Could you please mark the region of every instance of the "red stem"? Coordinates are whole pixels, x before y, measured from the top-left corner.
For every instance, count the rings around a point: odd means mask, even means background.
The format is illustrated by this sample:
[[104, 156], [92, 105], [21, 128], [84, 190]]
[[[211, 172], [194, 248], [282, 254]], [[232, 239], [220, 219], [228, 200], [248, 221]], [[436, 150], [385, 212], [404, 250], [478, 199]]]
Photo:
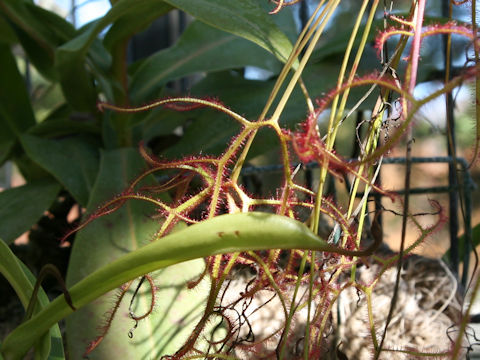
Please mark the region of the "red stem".
[[424, 15], [425, 4], [425, 0], [418, 0], [418, 8], [416, 16], [415, 31], [413, 40], [411, 57], [410, 58], [412, 63], [410, 72], [410, 76], [408, 88], [408, 92], [413, 95], [413, 93], [416, 83], [417, 73], [420, 54], [420, 48], [422, 37], [422, 30]]

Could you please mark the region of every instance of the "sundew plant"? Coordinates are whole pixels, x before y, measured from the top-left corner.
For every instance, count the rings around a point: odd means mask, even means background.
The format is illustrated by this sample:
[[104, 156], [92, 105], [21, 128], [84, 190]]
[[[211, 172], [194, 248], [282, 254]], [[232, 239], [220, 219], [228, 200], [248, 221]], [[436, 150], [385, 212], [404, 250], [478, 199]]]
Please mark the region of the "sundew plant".
[[[139, 152], [149, 166], [122, 191], [92, 210], [78, 227], [66, 234], [64, 240], [95, 225], [102, 218], [107, 218], [131, 202], [147, 202], [156, 225], [148, 244], [126, 254], [96, 270], [68, 288], [63, 295], [43, 307], [7, 337], [0, 348], [5, 359], [21, 358], [53, 324], [112, 290], [117, 291], [108, 297], [106, 314], [97, 319], [98, 328], [84, 345], [84, 357], [94, 357], [114, 330], [116, 317], [126, 324], [124, 342], [133, 341], [147, 319], [158, 314], [156, 308], [163, 282], [157, 271], [191, 259], [204, 259], [204, 270], [186, 283], [191, 297], [203, 286], [209, 288], [200, 313], [175, 351], [165, 352], [150, 344], [153, 358], [174, 359], [319, 359], [345, 356], [334, 335], [337, 302], [342, 292], [351, 288], [366, 301], [368, 325], [362, 332], [369, 339], [371, 358], [378, 359], [401, 354], [407, 358], [463, 358], [465, 349], [464, 336], [469, 319], [470, 307], [466, 307], [449, 342], [440, 344], [435, 352], [409, 347], [389, 347], [385, 340], [397, 301], [398, 283], [403, 260], [448, 221], [446, 212], [437, 201], [429, 203], [437, 222], [424, 226], [409, 206], [411, 153], [417, 111], [424, 105], [451, 92], [464, 83], [472, 84], [478, 104], [479, 85], [477, 73], [479, 58], [475, 1], [449, 1], [450, 13], [457, 5], [470, 9], [471, 20], [463, 23], [447, 19], [433, 19], [425, 16], [426, 0], [413, 0], [407, 13], [396, 12], [394, 1], [360, 0], [359, 10], [351, 20], [354, 28], [344, 45], [342, 61], [335, 86], [325, 93], [313, 94], [304, 81], [304, 70], [330, 27], [342, 0], [321, 0], [305, 23], [289, 54], [275, 53], [285, 63], [261, 111], [256, 117], [246, 118], [222, 101], [222, 92], [206, 97], [184, 95], [164, 97], [138, 107], [127, 102], [98, 101], [98, 111], [121, 118], [159, 109], [194, 115], [201, 109], [221, 113], [238, 131], [219, 155], [196, 153], [174, 159], [157, 154], [145, 143], [139, 144]], [[452, 36], [464, 38], [469, 44], [469, 53], [462, 70], [453, 77], [446, 71], [443, 88], [421, 98], [412, 95], [422, 66], [422, 42], [428, 37], [443, 37], [451, 41]], [[250, 192], [242, 181], [242, 173], [252, 148], [264, 132], [273, 136], [282, 171], [280, 185], [267, 196]], [[402, 219], [399, 252], [386, 257], [375, 252], [383, 242], [375, 220], [382, 210], [372, 213], [369, 203], [372, 194], [388, 197], [394, 202]], [[399, 143], [406, 147], [405, 195], [401, 195], [376, 182], [382, 162]], [[355, 125], [355, 112], [365, 101], [372, 104], [369, 115], [357, 128], [358, 156], [352, 160], [336, 152], [340, 128]], [[374, 289], [386, 271], [392, 268], [398, 269], [396, 287], [391, 295], [390, 312], [381, 322], [375, 319]], [[275, 300], [281, 321], [266, 332], [256, 333], [249, 317]], [[284, 125], [286, 106], [296, 88], [303, 94], [305, 114], [293, 127]], [[350, 181], [347, 201], [328, 195], [328, 180]], [[366, 51], [373, 44], [377, 55], [377, 71], [362, 74], [358, 69]], [[372, 261], [381, 265], [372, 282], [365, 283], [356, 276], [359, 266], [368, 266]], [[272, 0], [269, 17], [277, 16], [302, 0]], [[310, 163], [319, 164], [318, 180], [306, 185], [298, 173]], [[471, 163], [475, 164], [480, 140], [478, 111], [476, 107], [475, 136]], [[250, 275], [240, 290], [229, 289], [242, 270]], [[414, 232], [417, 240], [406, 246], [406, 232]], [[328, 118], [326, 130], [319, 131], [319, 117]], [[186, 0], [171, 2], [182, 9], [189, 10]], [[134, 304], [141, 301], [147, 305], [140, 312]], [[263, 47], [275, 52], [275, 45], [264, 43]], [[472, 293], [476, 295], [479, 284], [472, 282]], [[351, 100], [352, 92], [362, 95]]]

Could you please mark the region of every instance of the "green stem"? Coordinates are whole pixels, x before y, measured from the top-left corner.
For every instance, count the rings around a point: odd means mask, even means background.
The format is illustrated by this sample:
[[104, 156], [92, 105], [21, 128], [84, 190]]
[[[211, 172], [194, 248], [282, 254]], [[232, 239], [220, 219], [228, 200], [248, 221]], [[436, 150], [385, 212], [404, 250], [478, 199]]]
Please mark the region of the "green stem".
[[[340, 106], [340, 109], [337, 109], [339, 94], [336, 95], [332, 103], [331, 112], [328, 127], [326, 145], [327, 150], [333, 149], [336, 136], [336, 129], [342, 117], [336, 115], [338, 110], [338, 114], [342, 113], [348, 97], [349, 90], [345, 90]], [[337, 81], [337, 89], [341, 88], [352, 49], [365, 11], [369, 1], [364, 0], [354, 26], [349, 42], [345, 51], [344, 57]], [[328, 161], [325, 161], [322, 165], [313, 214], [312, 231], [318, 232], [320, 213], [325, 182], [328, 171]], [[376, 7], [378, 4], [378, 0], [376, 0], [372, 8], [371, 13], [358, 50], [348, 80], [348, 84], [352, 83], [363, 51]], [[345, 89], [349, 89], [348, 85]]]
[[323, 20], [318, 28], [315, 33], [298, 67], [283, 94], [271, 118], [274, 121], [278, 121], [283, 110], [288, 100], [308, 61], [324, 29], [333, 13], [338, 5], [340, 1], [338, 0], [333, 0], [328, 3], [319, 18], [319, 20]]

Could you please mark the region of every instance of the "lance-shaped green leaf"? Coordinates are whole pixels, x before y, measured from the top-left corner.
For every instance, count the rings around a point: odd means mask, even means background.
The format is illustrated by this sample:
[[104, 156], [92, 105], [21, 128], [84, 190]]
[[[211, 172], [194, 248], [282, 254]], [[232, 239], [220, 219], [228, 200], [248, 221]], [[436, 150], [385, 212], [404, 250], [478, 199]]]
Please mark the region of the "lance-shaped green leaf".
[[[129, 18], [132, 13], [138, 14], [149, 11], [150, 16], [154, 15], [158, 17], [168, 12], [172, 7], [159, 0], [138, 0], [133, 3], [129, 0], [121, 0], [116, 2], [112, 8], [101, 18], [90, 24], [84, 29], [82, 33], [58, 49], [57, 55], [59, 65], [67, 62], [76, 60], [75, 57], [81, 58], [85, 56], [90, 46], [104, 28], [115, 22], [120, 21], [124, 18]], [[108, 44], [111, 46], [114, 41], [109, 37]], [[145, 19], [136, 20], [144, 24]]]
[[[249, 80], [231, 73], [224, 72], [210, 74], [192, 87], [191, 95], [201, 97], [207, 95], [216, 97], [234, 111], [251, 120], [256, 119], [261, 112], [274, 84], [274, 79], [265, 81]], [[220, 154], [232, 137], [239, 132], [235, 122], [224, 114], [210, 110], [194, 110], [194, 121], [186, 128], [184, 134], [178, 142], [162, 153], [171, 158], [181, 155], [189, 155], [201, 152], [211, 154]], [[325, 62], [311, 65], [306, 67], [303, 76], [304, 81], [311, 94], [318, 94], [329, 91], [336, 85], [340, 63]], [[281, 125], [291, 129], [305, 118], [308, 110], [303, 94], [297, 87], [292, 94], [280, 118]], [[278, 144], [277, 136], [272, 130], [259, 133], [249, 152], [249, 157], [253, 158], [272, 149]], [[364, 95], [366, 87], [352, 89], [347, 105], [352, 106]], [[361, 104], [360, 108], [365, 109], [370, 107], [375, 99], [375, 93]]]
[[[148, 8], [151, 15], [161, 16], [170, 10], [172, 7], [158, 0], [140, 0], [133, 2], [129, 0], [120, 0], [114, 5], [106, 15], [82, 29], [80, 35], [58, 48], [56, 52], [56, 67], [60, 75], [62, 85], [65, 94], [70, 103], [77, 109], [91, 111], [95, 103], [96, 98], [90, 73], [85, 70], [85, 60], [88, 52], [95, 40], [98, 42], [97, 35], [107, 26], [125, 17], [129, 17], [131, 12], [141, 9], [145, 12]], [[95, 53], [92, 51], [92, 58], [95, 58]], [[137, 20], [143, 23], [144, 18]]]
[[139, 0], [133, 3], [129, 0], [120, 0], [101, 18], [94, 22], [88, 25], [83, 29], [81, 34], [62, 46], [57, 50], [56, 59], [57, 66], [62, 69], [67, 68], [74, 63], [82, 62], [87, 54], [89, 48], [103, 29], [114, 22], [119, 21], [124, 17], [129, 16], [132, 11], [138, 11], [142, 8], [144, 12], [149, 8], [150, 14], [154, 14], [158, 17], [164, 14], [170, 10], [172, 7], [158, 0]]
[[62, 117], [56, 118], [50, 118], [44, 121], [29, 129], [28, 134], [37, 136], [42, 137], [50, 137], [50, 138], [76, 135], [80, 134], [99, 135], [100, 131], [99, 127], [89, 122], [71, 120], [70, 118]]
[[[2, 239], [0, 239], [0, 272], [8, 281], [16, 293], [25, 309], [28, 307], [33, 291], [35, 283], [35, 278], [25, 265], [16, 257]], [[40, 337], [36, 343], [35, 355], [35, 359], [43, 359], [56, 360], [64, 359], [63, 345], [60, 331], [58, 325], [54, 325], [47, 333]], [[41, 287], [37, 297], [37, 304], [33, 313], [37, 313], [49, 303], [49, 299]]]
[[[69, 290], [74, 306], [78, 309], [93, 301], [103, 294], [141, 275], [185, 261], [217, 254], [270, 249], [307, 249], [337, 253], [352, 256], [366, 256], [372, 252], [373, 248], [355, 252], [344, 250], [331, 245], [316, 235], [302, 223], [288, 217], [265, 213], [254, 212], [223, 215], [207, 220], [171, 234], [125, 255], [99, 269], [74, 285]], [[20, 326], [6, 338], [1, 350], [6, 359], [18, 359], [30, 348], [36, 339], [61, 319], [71, 314], [72, 310], [62, 295], [31, 320]]]
[[[29, 97], [22, 77], [18, 69], [16, 62], [9, 45], [0, 44], [0, 69], [2, 69], [2, 76], [0, 76], [0, 113], [2, 128], [2, 133], [6, 132], [13, 136], [17, 136], [35, 124], [35, 120]], [[3, 138], [3, 133], [0, 137]]]
[[[189, 116], [193, 120], [186, 128], [182, 137], [172, 145], [161, 152], [168, 158], [176, 158], [180, 156], [187, 156], [201, 152], [205, 154], [219, 155], [225, 150], [225, 144], [230, 142], [232, 138], [238, 133], [240, 126], [235, 121], [224, 114], [210, 109], [198, 109], [190, 112], [177, 113], [172, 116], [163, 114], [159, 115], [154, 111], [145, 117], [146, 121], [140, 125], [143, 130], [143, 140], [148, 141], [156, 134], [162, 135], [162, 124], [166, 124], [164, 128], [173, 127], [174, 123], [183, 124]], [[206, 94], [215, 95], [225, 104], [234, 111], [249, 119], [255, 119], [259, 115], [272, 88], [274, 81], [267, 81], [249, 80], [226, 73], [216, 73], [208, 76], [192, 88], [192, 95], [202, 97]], [[307, 109], [304, 98], [299, 90], [295, 90], [281, 118], [282, 127], [293, 128], [306, 116]], [[259, 132], [249, 152], [249, 157], [252, 158], [268, 151], [278, 145], [278, 136], [272, 131], [268, 129]]]
[[[192, 88], [192, 94], [201, 97], [207, 95], [216, 96], [225, 104], [234, 111], [251, 120], [256, 119], [262, 110], [274, 84], [274, 80], [261, 81], [248, 79], [225, 72], [211, 74]], [[187, 156], [202, 151], [208, 154], [218, 154], [222, 152], [230, 139], [238, 133], [239, 127], [237, 123], [222, 113], [216, 112], [210, 109], [193, 110], [190, 114], [194, 119], [186, 129], [184, 134], [178, 142], [164, 151], [164, 155], [171, 158], [181, 155]], [[281, 118], [282, 125], [292, 127], [303, 119], [307, 111], [306, 103], [298, 88], [293, 94]], [[272, 130], [260, 133], [261, 137], [253, 143], [254, 148], [249, 153], [253, 156], [258, 155], [262, 152], [272, 149], [277, 143], [277, 137]]]
[[271, 17], [259, 4], [256, 0], [229, 1], [221, 0], [166, 0], [164, 1], [190, 14], [199, 20], [224, 31], [229, 32], [249, 40], [266, 49], [277, 57], [282, 63], [286, 61], [292, 49], [292, 44], [284, 33], [280, 30]]
[[14, 32], [11, 27], [8, 23], [5, 18], [1, 17], [0, 18], [0, 41], [1, 43], [10, 44], [10, 45], [14, 44], [19, 41], [18, 40]]
[[[107, 50], [111, 52], [116, 45], [135, 34], [143, 30], [155, 20], [170, 11], [172, 7], [162, 1], [156, 0], [151, 0], [147, 1], [137, 1], [133, 7], [127, 3], [129, 7], [128, 11], [111, 23], [113, 24], [106, 34], [103, 43]], [[123, 6], [120, 2], [116, 2], [114, 7]]]
[[37, 183], [30, 183], [16, 188], [3, 190], [0, 194], [0, 236], [9, 244], [24, 232], [30, 229], [55, 200], [57, 195], [60, 190], [60, 184], [53, 182], [39, 182]]
[[22, 145], [27, 155], [31, 159], [56, 178], [72, 195], [81, 205], [86, 206], [98, 171], [98, 152], [97, 147], [84, 140], [79, 138], [49, 139], [45, 139], [26, 134], [21, 137]]
[[197, 72], [214, 71], [251, 66], [255, 66], [275, 72], [280, 69], [280, 63], [269, 53], [253, 43], [226, 32], [219, 30], [195, 20], [185, 31], [175, 45], [150, 57], [135, 71], [130, 88], [130, 94], [134, 103], [141, 103], [158, 96], [158, 92], [168, 81]]
[[47, 78], [53, 80], [57, 78], [55, 70], [53, 67], [55, 47], [63, 43], [74, 36], [75, 31], [72, 25], [56, 14], [35, 5], [32, 1], [22, 0], [5, 0], [0, 3], [0, 12], [8, 19], [14, 30], [18, 39], [29, 58], [38, 70]]
[[0, 78], [0, 129], [0, 165], [6, 160], [19, 135], [35, 124], [35, 120], [29, 97], [22, 77], [17, 66], [16, 60], [12, 53], [9, 45], [0, 43], [0, 69], [2, 69], [2, 74]]

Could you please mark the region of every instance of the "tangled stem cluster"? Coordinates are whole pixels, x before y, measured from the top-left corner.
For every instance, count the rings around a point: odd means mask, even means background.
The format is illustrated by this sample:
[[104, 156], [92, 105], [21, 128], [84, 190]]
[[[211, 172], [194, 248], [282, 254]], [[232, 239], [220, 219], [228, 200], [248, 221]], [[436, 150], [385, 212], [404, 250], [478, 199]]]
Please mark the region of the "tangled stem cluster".
[[[163, 107], [179, 111], [191, 111], [203, 107], [222, 112], [241, 126], [240, 130], [219, 156], [193, 156], [176, 160], [157, 158], [142, 144], [139, 150], [150, 167], [118, 196], [99, 207], [79, 228], [83, 228], [95, 219], [113, 212], [130, 200], [141, 200], [154, 204], [162, 221], [152, 241], [161, 241], [178, 223], [193, 224], [208, 220], [221, 214], [262, 210], [304, 221], [316, 232], [321, 218], [332, 224], [330, 238], [337, 239], [344, 249], [359, 249], [361, 237], [371, 237], [374, 231], [365, 226], [366, 199], [354, 206], [360, 183], [366, 195], [371, 191], [399, 200], [397, 195], [375, 184], [377, 169], [382, 159], [405, 135], [413, 125], [415, 112], [424, 104], [452, 90], [467, 79], [476, 77], [476, 68], [472, 67], [456, 78], [449, 80], [442, 89], [422, 100], [414, 99], [412, 93], [419, 61], [419, 47], [423, 38], [443, 34], [459, 34], [467, 37], [477, 46], [476, 34], [470, 28], [452, 22], [425, 26], [414, 21], [425, 2], [414, 3], [408, 20], [392, 16], [389, 20], [394, 24], [378, 34], [376, 44], [378, 52], [384, 51], [388, 39], [400, 34], [394, 58], [385, 67], [384, 71], [360, 77], [355, 72], [363, 50], [361, 44], [349, 75], [340, 74], [338, 86], [315, 102], [306, 95], [308, 112], [304, 121], [293, 131], [282, 127], [280, 121], [285, 101], [290, 96], [287, 89], [272, 116], [266, 117], [271, 100], [257, 120], [249, 120], [231, 110], [216, 99], [186, 97], [166, 98], [138, 108], [124, 108], [104, 103], [99, 104], [99, 109], [123, 112], [138, 112]], [[364, 259], [337, 254], [324, 255], [300, 249], [287, 251], [281, 249], [218, 255], [207, 257], [204, 275], [210, 278], [210, 291], [203, 315], [181, 349], [168, 359], [193, 358], [229, 358], [240, 353], [249, 358], [320, 358], [327, 350], [334, 306], [342, 291], [350, 287], [365, 295], [368, 307], [369, 332], [375, 354], [379, 354], [382, 346], [381, 330], [373, 319], [372, 291], [384, 272], [410, 253], [447, 220], [439, 203], [431, 202], [439, 221], [429, 227], [422, 226], [406, 207], [404, 214], [418, 231], [417, 239], [400, 253], [385, 259], [375, 257], [382, 267], [374, 280], [366, 285], [355, 279], [355, 268]], [[249, 149], [259, 130], [265, 128], [275, 132], [278, 141], [283, 171], [281, 185], [272, 197], [266, 198], [248, 192], [239, 179]], [[334, 151], [335, 135], [343, 120], [346, 100], [351, 89], [358, 87], [378, 87], [381, 93], [369, 124], [369, 130], [362, 144], [362, 155], [354, 160], [344, 159]], [[302, 33], [272, 93], [272, 100], [278, 93], [281, 85], [300, 53], [304, 50], [308, 61], [310, 41], [315, 44], [339, 1], [329, 1], [324, 7], [319, 6]], [[259, 337], [252, 332], [246, 309], [265, 290], [272, 295], [257, 308], [265, 306], [274, 298], [278, 299], [283, 315], [282, 327]], [[345, 210], [324, 192], [325, 177], [329, 174], [337, 179], [354, 178], [350, 201]], [[382, 145], [378, 140], [386, 105], [394, 93], [402, 103], [400, 124]], [[298, 161], [305, 163], [316, 161], [321, 169], [318, 189], [311, 189], [296, 181], [294, 166]], [[251, 268], [255, 275], [233, 301], [225, 297], [232, 274], [240, 266]], [[121, 288], [114, 309], [109, 313], [101, 334], [91, 344], [85, 353], [92, 352], [106, 335], [119, 304], [131, 286], [132, 281]], [[227, 333], [222, 339], [204, 341], [205, 329], [211, 318], [220, 316]], [[401, 60], [401, 55], [409, 38], [418, 40], [408, 56], [409, 65], [402, 80], [394, 71]], [[317, 127], [318, 117], [327, 109], [331, 110], [328, 132], [323, 139]], [[137, 322], [151, 314], [155, 297], [155, 278], [145, 275], [151, 291], [152, 305], [146, 314], [130, 316]], [[293, 323], [303, 309], [308, 312], [304, 329], [299, 333]], [[301, 77], [303, 58], [291, 81], [305, 90]], [[272, 14], [298, 1], [278, 0]], [[144, 180], [154, 173], [161, 180], [155, 185], [146, 185]], [[410, 356], [422, 356], [421, 349], [408, 349]], [[172, 196], [166, 202], [158, 194], [167, 192]], [[238, 304], [246, 304], [242, 313], [235, 309]], [[444, 355], [453, 352], [450, 347], [438, 353]], [[188, 287], [195, 287], [201, 280], [196, 278]], [[374, 1], [370, 12], [374, 14], [378, 1]], [[306, 288], [303, 295], [298, 295], [301, 287]], [[345, 65], [350, 57], [347, 48]]]

